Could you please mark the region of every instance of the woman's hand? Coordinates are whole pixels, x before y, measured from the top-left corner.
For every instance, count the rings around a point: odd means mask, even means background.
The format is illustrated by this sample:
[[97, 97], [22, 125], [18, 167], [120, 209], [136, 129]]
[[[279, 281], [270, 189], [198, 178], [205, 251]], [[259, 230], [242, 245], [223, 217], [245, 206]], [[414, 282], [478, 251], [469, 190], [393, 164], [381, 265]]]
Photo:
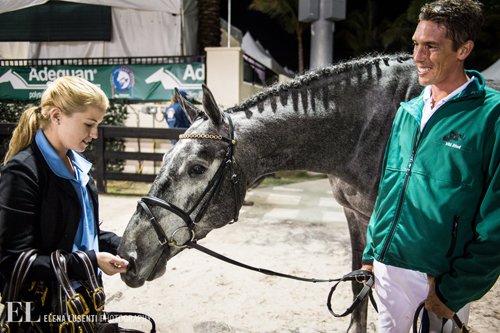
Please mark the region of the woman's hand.
[[124, 273], [127, 271], [128, 261], [122, 258], [117, 255], [116, 256], [110, 253], [106, 252], [97, 252], [96, 254], [98, 266], [105, 274], [109, 275], [113, 275], [117, 273]]

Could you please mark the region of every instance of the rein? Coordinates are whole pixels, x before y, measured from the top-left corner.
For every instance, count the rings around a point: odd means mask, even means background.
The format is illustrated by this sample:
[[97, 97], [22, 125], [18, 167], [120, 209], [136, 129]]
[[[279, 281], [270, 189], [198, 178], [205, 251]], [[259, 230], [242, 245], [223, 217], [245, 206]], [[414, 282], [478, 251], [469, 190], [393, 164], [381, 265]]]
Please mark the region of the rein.
[[[183, 245], [186, 247], [195, 249], [227, 263], [267, 275], [274, 276], [307, 282], [317, 283], [332, 282], [336, 282], [329, 292], [327, 299], [327, 308], [332, 315], [336, 317], [343, 317], [353, 312], [354, 309], [369, 296], [371, 302], [376, 311], [379, 312], [371, 290], [374, 283], [374, 278], [372, 272], [367, 270], [357, 270], [349, 273], [340, 278], [326, 279], [308, 278], [291, 275], [253, 266], [248, 265], [225, 256], [218, 253], [196, 243], [196, 240], [189, 240]], [[331, 304], [331, 300], [334, 292], [339, 284], [346, 281], [354, 281], [365, 284], [362, 289], [355, 298], [352, 304], [342, 313], [338, 314], [333, 311]]]
[[[234, 213], [232, 223], [238, 220], [239, 209], [241, 205], [239, 193], [239, 183], [238, 176], [234, 171], [234, 148], [236, 144], [234, 137], [234, 128], [230, 115], [224, 115], [228, 119], [229, 129], [229, 137], [211, 134], [180, 134], [179, 139], [199, 139], [220, 140], [228, 143], [224, 160], [219, 167], [200, 197], [195, 203], [192, 208], [186, 211], [169, 202], [153, 196], [144, 196], [138, 203], [144, 211], [158, 236], [158, 240], [164, 251], [170, 247], [185, 248], [192, 248], [228, 263], [263, 274], [314, 283], [337, 282], [330, 290], [327, 300], [327, 306], [331, 314], [336, 317], [342, 317], [351, 313], [368, 295], [376, 311], [377, 307], [371, 291], [374, 281], [372, 272], [365, 270], [357, 270], [347, 274], [340, 278], [328, 279], [305, 278], [256, 267], [245, 264], [220, 254], [198, 244], [194, 228], [204, 215], [212, 199], [219, 190], [226, 174], [226, 168], [229, 169], [234, 195]], [[346, 281], [354, 281], [364, 284], [363, 288], [355, 298], [352, 304], [342, 313], [338, 314], [333, 311], [331, 305], [331, 299], [335, 290], [339, 283]], [[169, 238], [152, 212], [150, 206], [157, 206], [167, 210], [178, 216], [184, 221], [185, 225], [174, 230]], [[176, 239], [177, 233], [184, 229], [189, 232], [189, 239], [182, 241]], [[201, 203], [201, 207], [193, 220], [191, 215]]]
[[[425, 308], [425, 302], [423, 302], [418, 306], [414, 315], [412, 329], [412, 333], [425, 333], [430, 332], [430, 324], [428, 314]], [[461, 321], [456, 312], [452, 318], [455, 324], [462, 333], [470, 333], [471, 329]], [[442, 321], [442, 328], [449, 319], [443, 318]], [[420, 316], [422, 316], [422, 320], [419, 326], [418, 321]]]

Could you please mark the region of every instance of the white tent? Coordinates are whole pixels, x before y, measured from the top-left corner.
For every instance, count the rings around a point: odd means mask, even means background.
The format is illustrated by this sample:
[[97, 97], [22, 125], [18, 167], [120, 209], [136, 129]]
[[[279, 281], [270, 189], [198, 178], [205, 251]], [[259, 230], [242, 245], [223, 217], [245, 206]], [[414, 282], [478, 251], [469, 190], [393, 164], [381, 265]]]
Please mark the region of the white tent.
[[[197, 45], [198, 11], [196, 0], [60, 0], [84, 4], [102, 5], [112, 7], [112, 41], [32, 42], [0, 42], [0, 58], [24, 59], [29, 58], [81, 58], [106, 57], [170, 56], [189, 55], [197, 54]], [[0, 0], [0, 13], [23, 9], [46, 3], [50, 0]]]
[[482, 74], [485, 79], [494, 80], [500, 80], [500, 60], [499, 58], [496, 62], [482, 72]]
[[241, 47], [245, 52], [247, 54], [268, 68], [272, 70], [276, 73], [288, 76], [293, 76], [293, 73], [289, 70], [282, 67], [262, 45], [259, 41], [255, 41], [249, 32], [246, 32], [242, 39]]

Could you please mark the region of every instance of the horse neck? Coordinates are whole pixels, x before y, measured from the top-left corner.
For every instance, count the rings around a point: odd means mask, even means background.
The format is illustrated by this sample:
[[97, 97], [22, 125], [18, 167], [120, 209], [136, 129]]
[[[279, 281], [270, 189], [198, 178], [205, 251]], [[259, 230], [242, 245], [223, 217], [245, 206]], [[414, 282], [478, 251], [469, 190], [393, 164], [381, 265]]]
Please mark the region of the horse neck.
[[400, 101], [406, 100], [417, 91], [412, 67], [399, 65], [397, 70], [381, 63], [380, 68], [374, 64], [370, 68], [366, 67], [354, 72], [340, 72], [335, 75], [301, 85], [294, 83], [276, 87], [262, 94], [252, 102], [242, 104], [242, 112], [235, 113], [238, 140], [237, 159], [245, 162], [240, 163], [249, 183], [262, 175], [282, 170], [305, 170], [324, 173], [347, 179], [359, 176], [352, 173], [364, 173], [368, 167], [378, 170], [395, 111]]

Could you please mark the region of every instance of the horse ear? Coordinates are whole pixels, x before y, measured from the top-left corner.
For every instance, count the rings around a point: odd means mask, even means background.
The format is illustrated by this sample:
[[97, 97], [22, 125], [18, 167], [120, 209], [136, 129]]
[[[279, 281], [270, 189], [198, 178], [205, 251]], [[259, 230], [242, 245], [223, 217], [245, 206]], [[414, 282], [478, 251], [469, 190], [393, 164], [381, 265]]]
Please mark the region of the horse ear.
[[197, 108], [180, 94], [178, 89], [176, 88], [175, 87], [175, 92], [177, 99], [179, 102], [182, 109], [184, 110], [188, 117], [191, 123], [193, 123], [195, 119], [199, 117], [199, 116], [203, 116], [203, 111]]
[[207, 115], [216, 126], [219, 126], [222, 122], [222, 114], [211, 92], [208, 87], [204, 84], [202, 84], [203, 96], [203, 104], [204, 110]]

